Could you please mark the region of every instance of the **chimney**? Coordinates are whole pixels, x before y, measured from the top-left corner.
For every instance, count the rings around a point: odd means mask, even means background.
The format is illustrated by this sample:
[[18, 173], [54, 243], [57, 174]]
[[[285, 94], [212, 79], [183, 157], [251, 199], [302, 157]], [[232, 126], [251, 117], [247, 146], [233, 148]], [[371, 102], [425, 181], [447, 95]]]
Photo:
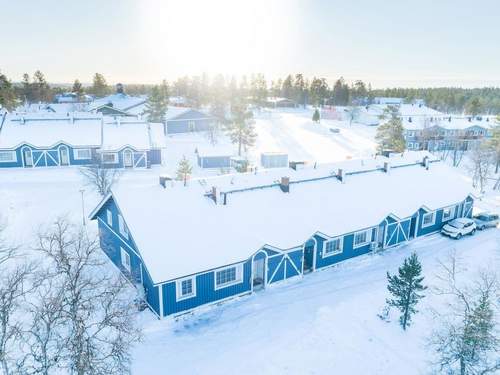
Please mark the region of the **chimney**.
[[384, 161], [383, 169], [385, 173], [389, 173], [390, 169], [390, 164], [387, 160], [385, 163]]
[[166, 188], [167, 182], [168, 181], [172, 181], [172, 178], [168, 175], [160, 175], [159, 177], [159, 181], [160, 185], [164, 188]]
[[280, 188], [283, 192], [288, 193], [289, 193], [290, 187], [290, 178], [288, 177], [281, 177]]
[[427, 156], [425, 156], [422, 161], [422, 166], [426, 168], [427, 171], [429, 168], [429, 157]]
[[337, 177], [340, 182], [343, 183], [345, 182], [345, 173], [343, 169], [338, 169]]

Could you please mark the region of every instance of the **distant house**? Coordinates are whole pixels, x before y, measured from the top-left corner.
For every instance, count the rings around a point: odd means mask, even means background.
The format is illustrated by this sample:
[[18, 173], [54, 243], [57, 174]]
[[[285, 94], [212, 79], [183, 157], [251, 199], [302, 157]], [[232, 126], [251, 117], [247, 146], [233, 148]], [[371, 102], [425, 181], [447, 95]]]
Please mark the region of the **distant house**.
[[227, 175], [190, 181], [187, 187], [181, 182], [164, 183], [160, 178], [160, 185], [117, 185], [89, 216], [98, 222], [102, 250], [127, 278], [142, 291], [151, 310], [161, 318], [185, 313], [197, 308], [259, 291], [277, 283], [332, 266], [345, 260], [375, 251], [381, 251], [438, 231], [444, 223], [458, 217], [471, 217], [474, 201], [469, 184], [451, 168], [433, 158], [430, 154], [421, 152], [362, 161], [353, 160], [338, 164], [297, 171], [289, 169], [275, 169], [256, 173]]
[[407, 149], [412, 150], [427, 150], [431, 151], [460, 150], [464, 151], [472, 148], [478, 145], [486, 139], [490, 138], [492, 134], [491, 130], [495, 123], [495, 118], [487, 116], [483, 117], [466, 117], [442, 116], [420, 118], [411, 116], [404, 118], [403, 122], [406, 145]]
[[90, 164], [95, 156], [101, 144], [101, 134], [102, 116], [88, 113], [73, 113], [64, 115], [58, 114], [27, 114], [19, 115], [15, 114], [4, 116], [0, 130], [0, 168], [17, 167], [31, 168], [46, 167], [55, 167]]
[[112, 168], [146, 168], [156, 164], [162, 164], [162, 152], [165, 148], [165, 144], [162, 124], [153, 124], [140, 120], [129, 118], [123, 118], [119, 116], [115, 118], [105, 118], [103, 126], [103, 137], [101, 146], [98, 151], [99, 161], [105, 166]]
[[403, 104], [405, 100], [404, 98], [388, 97], [374, 97], [373, 100], [373, 104], [386, 105], [398, 105]]
[[101, 113], [105, 115], [116, 116], [136, 116], [142, 114], [145, 108], [145, 104], [147, 100], [147, 96], [131, 96], [124, 93], [122, 85], [118, 84], [116, 93], [102, 98], [96, 99], [89, 105], [89, 111]]
[[217, 120], [213, 117], [201, 111], [189, 108], [179, 107], [168, 107], [166, 115], [166, 119], [165, 134], [173, 134], [204, 131], [208, 131], [212, 123]]
[[411, 118], [413, 119], [420, 118], [427, 118], [439, 116], [443, 116], [443, 113], [428, 107], [422, 104], [397, 104], [393, 105], [389, 104], [374, 104], [360, 107], [355, 119], [354, 122], [370, 126], [376, 126], [390, 118], [390, 106], [395, 107], [398, 111], [398, 116], [404, 120]]
[[273, 108], [293, 108], [297, 107], [297, 103], [291, 99], [278, 97], [269, 97], [264, 104], [266, 107]]
[[231, 168], [232, 166], [231, 160], [234, 155], [234, 150], [232, 146], [226, 146], [226, 147], [206, 145], [202, 147], [197, 147], [196, 152], [197, 159], [197, 163], [200, 168], [211, 169], [224, 169]]
[[83, 95], [79, 96], [78, 94], [71, 92], [66, 92], [68, 93], [59, 94], [55, 95], [54, 100], [55, 103], [87, 103], [92, 101], [93, 99], [91, 96], [87, 95]]

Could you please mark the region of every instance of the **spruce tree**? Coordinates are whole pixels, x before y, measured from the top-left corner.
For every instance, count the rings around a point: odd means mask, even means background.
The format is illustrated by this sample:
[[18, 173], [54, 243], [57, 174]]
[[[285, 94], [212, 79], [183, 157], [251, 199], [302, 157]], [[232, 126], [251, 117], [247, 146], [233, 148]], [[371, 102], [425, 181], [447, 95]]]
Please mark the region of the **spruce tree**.
[[394, 109], [390, 108], [389, 111], [391, 114], [391, 119], [387, 122], [383, 124], [378, 126], [375, 138], [378, 144], [378, 148], [379, 152], [386, 150], [390, 150], [396, 152], [403, 152], [406, 147], [406, 143], [404, 137], [404, 129], [401, 118], [399, 117], [398, 112]]
[[15, 106], [16, 102], [16, 97], [14, 89], [11, 83], [4, 74], [0, 74], [0, 109], [4, 108], [8, 110], [12, 110]]
[[244, 105], [240, 104], [237, 104], [231, 107], [231, 114], [232, 118], [226, 129], [229, 136], [233, 144], [238, 144], [238, 156], [241, 156], [242, 146], [246, 149], [253, 146], [255, 143], [257, 135], [252, 121], [253, 117], [252, 112], [248, 111]]
[[192, 172], [192, 168], [190, 164], [188, 159], [184, 156], [183, 157], [178, 164], [177, 175], [177, 179], [184, 182], [184, 186], [187, 186], [187, 181]]
[[314, 111], [312, 118], [312, 121], [318, 123], [320, 122], [320, 114], [318, 109], [316, 108]]
[[84, 94], [83, 86], [82, 85], [78, 79], [77, 78], [74, 82], [72, 89], [72, 92], [77, 95], [79, 101], [80, 100]]
[[392, 297], [386, 300], [387, 305], [391, 307], [395, 307], [401, 312], [400, 323], [404, 331], [410, 325], [412, 315], [418, 312], [415, 307], [419, 301], [425, 296], [419, 292], [421, 292], [428, 288], [422, 285], [423, 278], [425, 277], [421, 276], [422, 268], [415, 252], [410, 257], [405, 259], [403, 264], [398, 271], [398, 275], [391, 275], [387, 273], [388, 284], [387, 288], [392, 295]]
[[168, 90], [165, 86], [157, 87], [159, 86], [154, 86], [146, 104], [146, 108], [145, 113], [149, 122], [163, 123], [165, 117], [168, 107]]
[[93, 84], [91, 90], [93, 94], [97, 97], [102, 97], [108, 94], [108, 86], [105, 79], [103, 75], [99, 73], [95, 73], [94, 77], [93, 78]]

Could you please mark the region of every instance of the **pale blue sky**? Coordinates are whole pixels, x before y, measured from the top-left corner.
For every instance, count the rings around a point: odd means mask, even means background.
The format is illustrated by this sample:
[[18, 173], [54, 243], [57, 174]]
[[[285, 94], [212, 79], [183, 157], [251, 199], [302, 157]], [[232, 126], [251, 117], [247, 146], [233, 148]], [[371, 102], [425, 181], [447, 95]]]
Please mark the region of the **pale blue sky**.
[[425, 86], [429, 85], [470, 86], [500, 85], [500, 2], [496, 0], [421, 0], [417, 1], [323, 0], [211, 0], [93, 0], [77, 1], [35, 0], [0, 0], [0, 70], [14, 80], [19, 80], [23, 72], [43, 71], [50, 82], [69, 82], [77, 78], [87, 83], [94, 72], [102, 72], [110, 82], [157, 82], [164, 78], [172, 80], [180, 75], [208, 73], [238, 74], [263, 72], [269, 79], [295, 72], [326, 77], [331, 81], [341, 75], [349, 79], [363, 79], [377, 86]]

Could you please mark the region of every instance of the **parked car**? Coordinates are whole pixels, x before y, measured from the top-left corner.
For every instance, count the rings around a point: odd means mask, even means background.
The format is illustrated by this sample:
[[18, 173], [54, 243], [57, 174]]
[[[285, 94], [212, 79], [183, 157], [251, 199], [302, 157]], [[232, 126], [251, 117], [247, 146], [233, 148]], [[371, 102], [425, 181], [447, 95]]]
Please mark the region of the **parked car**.
[[474, 216], [474, 220], [478, 229], [483, 230], [487, 228], [496, 227], [499, 223], [499, 215], [493, 213], [485, 212]]
[[329, 128], [329, 131], [333, 133], [340, 133], [340, 129], [338, 128]]
[[442, 227], [441, 232], [444, 235], [448, 236], [452, 238], [459, 239], [465, 235], [471, 235], [475, 233], [476, 229], [476, 224], [473, 219], [465, 218], [458, 218], [449, 222]]

